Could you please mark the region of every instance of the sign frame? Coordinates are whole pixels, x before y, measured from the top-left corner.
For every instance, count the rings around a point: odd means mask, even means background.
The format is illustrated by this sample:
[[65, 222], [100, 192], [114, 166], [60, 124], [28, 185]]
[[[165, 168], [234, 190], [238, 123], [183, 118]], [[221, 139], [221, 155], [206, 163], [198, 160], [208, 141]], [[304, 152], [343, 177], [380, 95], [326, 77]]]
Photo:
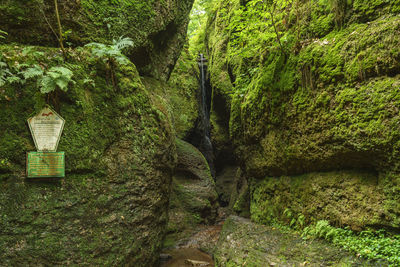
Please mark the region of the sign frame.
[[[26, 178], [65, 178], [65, 152], [58, 152], [36, 151], [31, 152], [26, 152]], [[45, 162], [43, 159], [43, 164], [39, 163], [40, 157], [43, 156], [49, 157], [47, 156], [54, 155], [61, 158], [56, 160], [58, 162]]]
[[[33, 140], [37, 151], [40, 152], [38, 151], [56, 152], [58, 147], [59, 142], [64, 128], [65, 123], [65, 119], [63, 118], [55, 111], [49, 106], [48, 105], [41, 109], [41, 111], [37, 114], [27, 119], [27, 121], [31, 134]], [[52, 113], [52, 115], [56, 116], [62, 121], [60, 131], [59, 129], [59, 134], [58, 134], [54, 149], [48, 150], [40, 150], [36, 139], [37, 139], [36, 135], [35, 134], [34, 129], [32, 129], [31, 121], [36, 117], [37, 117], [44, 113], [45, 110], [49, 110], [48, 114]]]

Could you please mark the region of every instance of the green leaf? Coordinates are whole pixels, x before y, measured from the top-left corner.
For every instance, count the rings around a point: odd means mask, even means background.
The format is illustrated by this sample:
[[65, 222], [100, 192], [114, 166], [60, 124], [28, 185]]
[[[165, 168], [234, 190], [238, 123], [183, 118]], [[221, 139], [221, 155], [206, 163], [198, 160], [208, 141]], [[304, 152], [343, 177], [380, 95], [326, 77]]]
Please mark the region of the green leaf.
[[40, 66], [36, 65], [34, 65], [34, 66], [23, 71], [22, 70], [22, 74], [26, 80], [27, 79], [28, 79], [36, 77], [41, 76], [43, 75], [43, 71]]
[[64, 77], [60, 77], [60, 78], [55, 80], [56, 85], [63, 91], [66, 92], [68, 89], [69, 79], [68, 79]]
[[14, 76], [10, 76], [6, 78], [6, 81], [11, 84], [16, 83], [21, 83], [21, 79], [17, 76], [13, 75]]
[[41, 93], [44, 94], [54, 91], [56, 89], [56, 85], [51, 77], [47, 76], [46, 76], [39, 80], [39, 85]]
[[122, 50], [129, 47], [132, 47], [134, 44], [131, 38], [125, 37], [127, 38], [122, 38], [122, 36], [117, 40], [113, 40], [113, 46], [118, 50]]

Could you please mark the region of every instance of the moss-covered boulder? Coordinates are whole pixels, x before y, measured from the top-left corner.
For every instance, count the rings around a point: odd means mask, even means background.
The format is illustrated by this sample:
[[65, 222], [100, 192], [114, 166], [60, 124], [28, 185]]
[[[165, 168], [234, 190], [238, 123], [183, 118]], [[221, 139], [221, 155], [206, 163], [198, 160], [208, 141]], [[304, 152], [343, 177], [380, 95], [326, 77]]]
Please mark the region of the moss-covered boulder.
[[[93, 57], [87, 49], [70, 50], [68, 62], [64, 61], [58, 49], [0, 45], [1, 74], [8, 79], [0, 90], [0, 245], [0, 262], [4, 265], [13, 266], [69, 265], [92, 266], [101, 265], [154, 266], [157, 261], [168, 218], [167, 213], [171, 177], [175, 162], [175, 144], [169, 118], [152, 104], [148, 91], [142, 84], [135, 66], [131, 63], [114, 66], [114, 84], [103, 61]], [[36, 150], [25, 120], [36, 113], [47, 101], [66, 121], [57, 151], [64, 151], [66, 156], [66, 177], [61, 179], [27, 179], [24, 174], [26, 152]], [[38, 66], [47, 75], [52, 67], [61, 66], [72, 71], [73, 75], [67, 92], [57, 91], [44, 96], [39, 91], [36, 77], [28, 79], [25, 71], [31, 66]]]
[[[142, 75], [149, 75], [164, 79], [168, 78], [179, 55], [185, 39], [189, 13], [194, 0], [153, 0], [149, 1], [133, 0], [103, 0], [99, 1], [89, 0], [72, 1], [64, 0], [58, 0], [58, 7], [66, 46], [77, 46], [86, 44], [90, 42], [108, 43], [121, 36], [133, 38], [134, 46], [128, 53], [130, 58], [135, 64]], [[0, 29], [8, 33], [7, 41], [33, 45], [58, 46], [56, 35], [58, 28], [55, 12], [54, 1], [48, 0], [21, 1], [11, 0], [2, 0], [0, 4]]]
[[176, 139], [176, 145], [178, 157], [178, 164], [173, 178], [170, 204], [168, 231], [172, 234], [169, 239], [175, 239], [182, 238], [196, 230], [197, 224], [209, 224], [214, 223], [217, 215], [218, 197], [215, 188], [215, 184], [211, 175], [209, 166], [200, 151], [190, 144], [182, 140]]
[[225, 221], [214, 256], [217, 267], [227, 266], [231, 267], [248, 266], [304, 266], [308, 265], [313, 266], [379, 266], [383, 263], [377, 264], [361, 260], [344, 251], [325, 242], [318, 240], [304, 240], [299, 236], [289, 233], [284, 234], [277, 229], [253, 223], [250, 220], [235, 216], [231, 216]]

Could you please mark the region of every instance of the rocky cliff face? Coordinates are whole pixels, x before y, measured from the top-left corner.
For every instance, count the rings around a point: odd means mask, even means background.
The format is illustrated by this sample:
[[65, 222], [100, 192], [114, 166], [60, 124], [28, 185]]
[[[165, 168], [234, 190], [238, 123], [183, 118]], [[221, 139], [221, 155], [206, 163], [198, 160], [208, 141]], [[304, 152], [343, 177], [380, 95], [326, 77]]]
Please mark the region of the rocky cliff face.
[[[65, 1], [67, 0], [58, 1], [60, 17], [67, 46], [74, 47], [84, 45], [91, 42], [108, 43], [121, 36], [133, 38], [134, 46], [129, 52], [129, 57], [137, 67], [141, 75], [148, 75], [166, 80], [169, 76], [179, 55], [185, 40], [189, 13], [194, 0], [139, 1], [135, 0], [98, 1], [88, 0]], [[55, 32], [58, 32], [55, 12], [54, 1], [48, 0], [20, 1], [5, 0], [0, 2], [0, 29], [9, 33], [8, 42], [16, 42], [24, 44], [50, 46], [57, 46], [58, 44]]]
[[[168, 220], [168, 209], [172, 173], [176, 165], [175, 132], [171, 112], [165, 108], [164, 102], [158, 100], [151, 83], [143, 82], [141, 75], [150, 75], [157, 85], [164, 85], [178, 57], [184, 42], [188, 16], [193, 1], [59, 1], [61, 21], [64, 31], [71, 30], [65, 35], [68, 58], [64, 59], [59, 49], [50, 47], [58, 45], [50, 28], [56, 28], [53, 1], [0, 1], [0, 29], [9, 33], [5, 42], [14, 44], [0, 45], [0, 244], [2, 248], [0, 262], [6, 265], [92, 265], [156, 266]], [[32, 180], [24, 178], [26, 152], [36, 150], [25, 120], [40, 110], [46, 104], [52, 106], [66, 121], [58, 149], [66, 153], [66, 178], [59, 179]], [[108, 43], [119, 36], [131, 37], [135, 45], [127, 54], [134, 64], [128, 61], [110, 63], [110, 59], [96, 57], [89, 48], [77, 47], [90, 42]], [[66, 68], [73, 74], [71, 79], [64, 77], [59, 81], [67, 91], [58, 89], [48, 94], [39, 93], [43, 85], [39, 78], [46, 75], [51, 81], [51, 70], [54, 66]], [[179, 133], [184, 136], [197, 115], [186, 119], [179, 117], [177, 124], [182, 123]], [[188, 92], [177, 92], [178, 97]], [[171, 100], [178, 106], [178, 100]]]
[[[115, 67], [116, 85], [106, 80], [105, 64], [100, 60], [94, 59], [89, 51], [80, 49], [70, 53], [68, 68], [73, 70], [73, 82], [66, 93], [50, 94], [49, 102], [66, 121], [58, 150], [66, 153], [66, 178], [39, 180], [24, 178], [25, 152], [35, 150], [25, 119], [35, 113], [35, 107], [48, 100], [39, 93], [34, 80], [29, 80], [23, 85], [6, 84], [0, 92], [1, 99], [0, 146], [0, 243], [2, 250], [0, 261], [7, 265], [113, 265], [152, 266], [157, 260], [166, 225], [170, 182], [175, 160], [175, 148], [173, 132], [168, 117], [152, 105], [148, 92], [142, 84], [135, 67], [132, 63]], [[22, 51], [27, 47], [0, 46], [3, 61], [10, 70], [23, 63], [38, 64], [46, 68], [60, 64], [62, 57], [57, 49], [30, 47], [30, 55], [23, 55]], [[92, 74], [90, 83], [84, 82]]]
[[[381, 225], [398, 228], [400, 211], [398, 193], [400, 158], [398, 153], [400, 136], [398, 125], [400, 120], [398, 112], [400, 107], [398, 87], [400, 74], [399, 25], [399, 1], [372, 1], [332, 1], [296, 2], [283, 6], [253, 5], [247, 9], [242, 7], [241, 1], [217, 2], [216, 11], [209, 19], [207, 41], [209, 50], [211, 81], [214, 87], [214, 102], [226, 107], [225, 111], [215, 108], [215, 113], [221, 117], [228, 108], [230, 137], [234, 145], [236, 153], [249, 180], [253, 180], [250, 193], [252, 218], [265, 223], [273, 218], [281, 218], [285, 209], [292, 209], [296, 215], [304, 214], [309, 222], [324, 218], [339, 225], [349, 225], [357, 230], [368, 225]], [[252, 24], [245, 24], [250, 17], [255, 21], [259, 20], [265, 26], [252, 28]], [[374, 198], [379, 205], [372, 205], [372, 210], [361, 209]], [[356, 221], [348, 218], [347, 214], [354, 214], [363, 219]], [[321, 193], [316, 195], [312, 193], [313, 188]], [[261, 16], [269, 16], [270, 20], [263, 20]]]

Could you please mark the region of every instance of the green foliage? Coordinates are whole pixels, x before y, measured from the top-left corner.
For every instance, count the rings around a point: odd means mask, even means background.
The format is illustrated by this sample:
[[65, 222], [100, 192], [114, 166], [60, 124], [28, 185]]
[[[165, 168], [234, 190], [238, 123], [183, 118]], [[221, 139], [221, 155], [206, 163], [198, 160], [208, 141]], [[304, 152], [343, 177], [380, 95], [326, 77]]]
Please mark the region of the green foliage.
[[303, 214], [297, 215], [290, 210], [291, 209], [286, 208], [283, 213], [283, 216], [288, 224], [292, 229], [297, 229], [295, 230], [303, 229], [305, 225], [305, 217]]
[[378, 260], [381, 259], [386, 260], [392, 264], [392, 266], [398, 266], [400, 263], [400, 236], [387, 233], [383, 229], [375, 231], [371, 230], [366, 230], [359, 233], [355, 233], [347, 228], [343, 229], [330, 226], [329, 222], [325, 220], [319, 220], [316, 224], [305, 227], [301, 234], [305, 238], [322, 238], [355, 253], [359, 256], [374, 260]]
[[123, 50], [133, 46], [134, 44], [131, 38], [123, 38], [121, 35], [118, 40], [113, 40], [113, 45], [108, 45], [100, 43], [90, 43], [85, 46], [90, 47], [94, 56], [101, 59], [106, 65], [107, 70], [114, 86], [116, 86], [115, 70], [116, 64], [122, 65], [126, 65], [130, 62], [128, 58], [122, 53]]
[[73, 72], [69, 69], [63, 66], [56, 66], [52, 67], [45, 72], [42, 67], [37, 64], [30, 65], [28, 64], [22, 64], [18, 65], [11, 70], [5, 62], [0, 61], [0, 86], [6, 85], [7, 83], [11, 85], [15, 83], [24, 84], [29, 80], [35, 79], [37, 86], [42, 94], [50, 93], [54, 91], [58, 88], [65, 92], [68, 90], [68, 86], [71, 82], [76, 83], [72, 80]]
[[8, 80], [8, 78], [13, 76], [13, 75], [10, 71], [7, 64], [4, 62], [0, 61], [0, 87], [5, 85]]
[[0, 30], [0, 39], [5, 39], [8, 34], [7, 32]]
[[26, 69], [22, 72], [23, 76], [25, 79], [29, 79], [34, 78], [39, 76], [40, 78], [43, 74], [43, 71], [41, 67], [37, 65], [33, 65], [33, 66]]
[[129, 64], [129, 60], [123, 55], [122, 51], [127, 48], [133, 46], [133, 42], [132, 39], [128, 38], [119, 37], [119, 39], [113, 41], [113, 45], [108, 45], [100, 43], [93, 42], [86, 45], [86, 47], [90, 47], [94, 56], [102, 59], [105, 63], [109, 64], [113, 64], [117, 63], [123, 65]]
[[207, 15], [210, 11], [212, 2], [212, 0], [195, 0], [190, 14], [190, 19], [187, 33], [189, 38], [191, 38], [198, 33], [199, 29], [204, 25], [206, 24], [207, 16]]
[[[57, 67], [53, 67], [48, 70], [44, 76], [39, 78], [38, 83], [41, 93], [45, 94], [54, 91], [58, 88], [65, 92], [68, 90], [68, 83], [73, 82], [72, 80], [73, 72], [67, 68], [59, 66]], [[37, 68], [35, 73], [35, 70], [31, 71], [31, 75], [32, 74], [38, 75], [38, 71]]]
[[272, 1], [254, 0], [250, 0], [247, 4], [234, 11], [231, 18], [230, 23], [227, 29], [230, 33], [230, 51], [234, 57], [235, 55], [247, 58], [252, 58], [256, 54], [262, 54], [271, 47], [275, 43], [279, 44], [280, 49], [284, 53], [286, 53], [288, 39], [284, 31], [285, 30], [284, 19], [290, 9], [291, 1], [287, 0]]

